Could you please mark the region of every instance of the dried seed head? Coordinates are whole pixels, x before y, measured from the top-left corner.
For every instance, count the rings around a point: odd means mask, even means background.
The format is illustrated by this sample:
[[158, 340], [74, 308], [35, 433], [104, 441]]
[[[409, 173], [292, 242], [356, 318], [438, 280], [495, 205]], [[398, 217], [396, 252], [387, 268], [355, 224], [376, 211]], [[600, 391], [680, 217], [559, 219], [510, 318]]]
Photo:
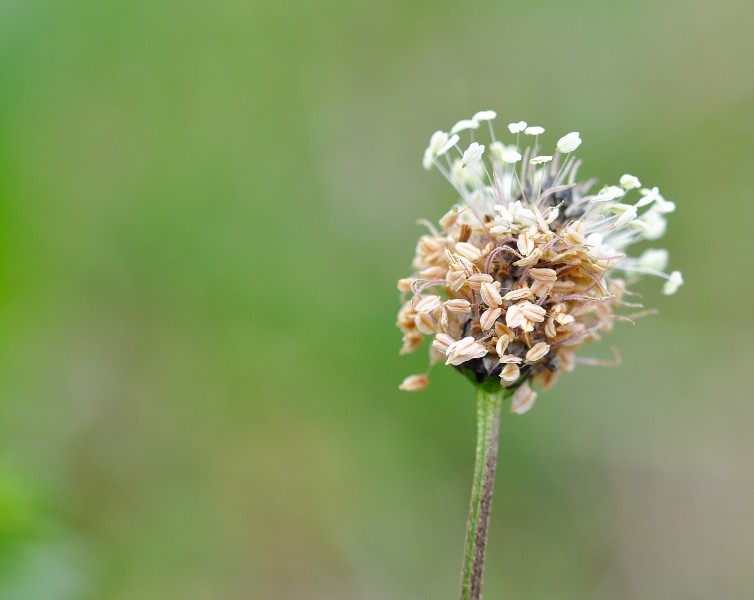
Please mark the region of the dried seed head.
[[474, 290], [480, 290], [482, 283], [493, 283], [494, 279], [491, 275], [479, 273], [476, 273], [468, 277], [468, 283], [470, 288]]
[[405, 293], [411, 291], [412, 286], [417, 279], [412, 277], [408, 278], [399, 279], [397, 286], [400, 291]]
[[480, 317], [480, 323], [481, 329], [485, 331], [493, 328], [495, 323], [500, 316], [503, 311], [499, 308], [495, 308], [489, 307]]
[[449, 300], [444, 303], [445, 308], [449, 311], [454, 313], [463, 314], [471, 314], [471, 305], [469, 301], [464, 299], [452, 299], [454, 300]]
[[412, 306], [410, 302], [408, 302], [403, 305], [398, 314], [397, 325], [400, 328], [404, 331], [410, 331], [415, 328], [414, 321], [416, 314], [416, 310]]
[[552, 283], [556, 281], [557, 277], [556, 271], [550, 268], [531, 268], [529, 271], [530, 276], [536, 281], [544, 283]]
[[474, 337], [469, 336], [451, 344], [448, 348], [446, 352], [447, 357], [446, 364], [454, 365], [458, 365], [469, 360], [476, 358], [480, 358], [486, 355], [488, 351], [486, 347], [480, 343], [476, 341]]
[[504, 355], [505, 351], [511, 340], [510, 336], [506, 334], [502, 334], [498, 339], [496, 343], [495, 349], [497, 354], [501, 357]]
[[524, 257], [529, 256], [533, 252], [535, 248], [535, 244], [530, 235], [528, 229], [519, 235], [517, 242], [517, 247], [519, 251]]
[[528, 301], [522, 301], [517, 304], [511, 306], [507, 309], [506, 316], [506, 324], [512, 328], [520, 328], [525, 332], [529, 332], [534, 330], [534, 323], [543, 322], [546, 314], [545, 309]]
[[507, 326], [514, 329], [522, 327], [523, 317], [519, 306], [514, 304], [506, 309], [506, 322]]
[[455, 246], [455, 252], [459, 255], [473, 262], [480, 259], [482, 255], [480, 249], [473, 245], [469, 243], [465, 242], [458, 242]]
[[544, 331], [546, 336], [550, 338], [556, 338], [557, 332], [555, 326], [555, 320], [551, 317], [547, 320]]
[[438, 333], [433, 341], [432, 346], [437, 350], [443, 354], [446, 354], [449, 346], [457, 341], [450, 336], [444, 333]]
[[563, 240], [571, 245], [578, 246], [586, 245], [586, 237], [579, 231], [583, 223], [579, 221], [577, 221], [566, 227], [562, 235]]
[[503, 300], [516, 301], [526, 298], [530, 299], [534, 297], [531, 290], [527, 287], [523, 287], [518, 289], [512, 290], [503, 296]]
[[512, 363], [507, 363], [501, 372], [500, 377], [504, 382], [511, 383], [517, 380], [520, 376], [520, 369], [516, 363], [510, 362]]
[[[402, 354], [418, 349], [425, 335], [431, 337], [430, 361], [442, 360], [474, 375], [477, 382], [498, 378], [502, 386], [517, 387], [511, 409], [518, 413], [528, 411], [536, 396], [529, 385], [551, 386], [559, 374], [573, 369], [575, 352], [613, 327], [628, 295], [627, 284], [643, 274], [665, 278], [664, 293], [674, 293], [683, 282], [680, 272], [667, 272], [668, 254], [660, 248], [651, 248], [634, 257], [630, 256], [631, 244], [660, 237], [665, 230], [667, 216], [676, 207], [654, 187], [642, 188], [638, 178], [625, 174], [618, 184], [594, 189], [592, 182], [579, 182], [577, 170], [580, 161], [558, 157], [552, 145], [539, 147], [538, 138], [545, 129], [522, 122], [510, 123], [513, 139], [496, 139], [492, 127], [494, 111], [482, 111], [459, 122], [451, 133], [439, 131], [432, 136], [422, 162], [426, 168], [438, 167], [451, 180], [462, 201], [442, 217], [438, 228], [424, 220], [429, 232], [419, 237], [411, 275], [397, 282], [404, 299], [396, 321], [403, 334]], [[559, 138], [556, 149], [562, 154], [575, 151], [582, 142], [577, 131]], [[487, 148], [474, 138], [461, 144], [459, 137], [483, 134], [489, 126], [492, 141]], [[424, 384], [425, 380], [408, 380], [402, 390]], [[518, 148], [521, 135], [535, 147]], [[437, 159], [447, 154], [448, 169]]]
[[433, 266], [422, 270], [418, 273], [421, 279], [430, 280], [441, 279], [445, 275], [446, 269], [441, 266]]
[[415, 310], [420, 313], [428, 313], [440, 307], [442, 302], [440, 297], [436, 295], [429, 295], [421, 298], [415, 305]]
[[407, 354], [415, 351], [420, 346], [423, 341], [423, 335], [418, 332], [404, 334], [402, 339], [403, 343], [400, 350], [401, 355]]
[[510, 354], [506, 354], [501, 356], [500, 357], [499, 361], [501, 364], [516, 363], [521, 363], [522, 359], [516, 355]]
[[514, 266], [530, 266], [536, 264], [542, 256], [542, 252], [539, 248], [535, 248], [533, 252], [526, 257], [513, 263]]
[[539, 342], [526, 352], [526, 361], [530, 363], [534, 363], [540, 360], [549, 353], [550, 347], [547, 343], [543, 342]]
[[434, 335], [437, 329], [437, 322], [430, 314], [424, 313], [418, 313], [415, 318], [415, 325], [418, 331], [425, 335]]
[[513, 396], [511, 403], [511, 412], [518, 414], [523, 414], [530, 410], [536, 399], [537, 394], [533, 390], [532, 391], [527, 381], [517, 389]]
[[557, 279], [557, 274], [553, 269], [547, 268], [532, 268], [528, 271], [533, 280], [531, 291], [539, 298], [545, 297], [550, 291], [554, 285]]
[[400, 385], [398, 389], [405, 391], [419, 391], [425, 389], [429, 382], [428, 376], [425, 374], [419, 374], [417, 375], [413, 375], [406, 377]]
[[451, 209], [440, 219], [439, 223], [443, 229], [448, 229], [455, 225], [459, 218], [459, 213], [455, 209]]
[[504, 324], [499, 321], [495, 323], [495, 333], [498, 337], [507, 336], [510, 341], [512, 341], [515, 339], [516, 335], [513, 331]]
[[480, 285], [480, 294], [483, 302], [490, 307], [499, 307], [502, 303], [502, 297], [494, 284], [485, 282]]
[[465, 270], [461, 270], [456, 271], [452, 270], [448, 270], [446, 274], [446, 282], [450, 291], [455, 292], [459, 291], [466, 283], [467, 279]]
[[530, 321], [535, 322], [543, 322], [547, 311], [543, 307], [533, 304], [528, 301], [523, 301], [517, 305], [524, 317]]

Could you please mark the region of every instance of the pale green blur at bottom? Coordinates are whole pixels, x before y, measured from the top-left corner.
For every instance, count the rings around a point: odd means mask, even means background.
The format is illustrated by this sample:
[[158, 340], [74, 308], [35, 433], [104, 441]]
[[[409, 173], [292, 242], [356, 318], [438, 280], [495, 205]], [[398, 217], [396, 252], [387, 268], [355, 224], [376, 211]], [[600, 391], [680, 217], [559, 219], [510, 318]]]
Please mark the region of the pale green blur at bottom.
[[754, 596], [752, 349], [751, 149], [754, 145], [753, 13], [750, 2], [435, 2], [124, 2], [8, 0], [0, 10], [0, 598], [11, 600], [454, 599], [457, 593], [474, 447], [474, 390], [450, 369], [436, 367], [428, 391], [413, 395], [396, 390], [403, 376], [426, 369], [426, 352], [399, 358], [396, 278], [408, 275], [420, 217], [438, 219], [456, 199], [439, 174], [421, 170], [421, 156], [431, 133], [481, 109], [497, 109], [500, 130], [520, 118], [546, 127], [545, 144], [572, 130], [581, 132], [582, 175], [614, 182], [628, 171], [678, 204], [663, 244], [687, 281], [676, 297], [662, 297], [658, 280], [639, 285], [645, 303], [661, 314], [619, 327], [585, 355], [606, 357], [617, 345], [624, 363], [615, 369], [579, 368], [546, 393], [526, 416], [504, 414], [484, 598], [743, 600]]

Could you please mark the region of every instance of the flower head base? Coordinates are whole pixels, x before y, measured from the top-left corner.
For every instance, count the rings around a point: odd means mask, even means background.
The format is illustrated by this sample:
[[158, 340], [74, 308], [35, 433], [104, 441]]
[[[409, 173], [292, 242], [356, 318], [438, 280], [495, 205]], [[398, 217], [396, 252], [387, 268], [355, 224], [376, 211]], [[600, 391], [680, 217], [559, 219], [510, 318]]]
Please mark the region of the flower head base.
[[[680, 272], [665, 273], [669, 257], [663, 249], [649, 249], [636, 258], [626, 254], [632, 243], [659, 238], [666, 229], [666, 215], [676, 207], [660, 195], [658, 188], [643, 188], [637, 177], [625, 173], [618, 183], [593, 191], [594, 181], [578, 182], [577, 173], [580, 162], [570, 155], [583, 143], [577, 131], [560, 137], [552, 154], [540, 154], [538, 139], [545, 129], [522, 121], [509, 124], [510, 144], [496, 138], [492, 123], [494, 111], [482, 111], [458, 123], [449, 133], [435, 132], [424, 155], [424, 167], [436, 167], [454, 187], [462, 200], [419, 240], [413, 264], [416, 273], [398, 283], [405, 299], [397, 320], [403, 335], [402, 353], [414, 352], [426, 336], [431, 336], [430, 361], [452, 365], [479, 381], [497, 379], [503, 387], [516, 388], [512, 410], [520, 414], [530, 409], [536, 396], [529, 384], [552, 385], [561, 372], [572, 370], [577, 361], [574, 353], [587, 342], [599, 339], [600, 332], [609, 331], [615, 321], [628, 319], [617, 310], [638, 305], [625, 302], [628, 285], [642, 274], [665, 278], [663, 293], [672, 294], [684, 283]], [[424, 389], [429, 381], [424, 375], [409, 377], [400, 388], [408, 390]], [[474, 139], [476, 129], [487, 121], [492, 142], [486, 147]], [[469, 146], [460, 145], [458, 133], [472, 132]], [[535, 142], [530, 147], [519, 147], [520, 141]]]

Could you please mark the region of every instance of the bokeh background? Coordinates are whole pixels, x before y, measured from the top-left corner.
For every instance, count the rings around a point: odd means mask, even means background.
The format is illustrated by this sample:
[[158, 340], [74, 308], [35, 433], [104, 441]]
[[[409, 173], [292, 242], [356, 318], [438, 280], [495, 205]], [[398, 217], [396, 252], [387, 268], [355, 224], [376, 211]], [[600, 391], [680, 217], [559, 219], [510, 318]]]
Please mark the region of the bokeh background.
[[679, 204], [664, 242], [687, 282], [676, 297], [661, 297], [657, 280], [641, 285], [647, 303], [661, 314], [620, 328], [592, 354], [609, 357], [611, 343], [620, 348], [624, 363], [616, 369], [580, 368], [547, 393], [526, 417], [504, 416], [485, 598], [745, 600], [754, 597], [754, 428], [752, 232], [752, 148], [754, 144], [754, 6], [750, 1], [510, 2], [231, 0], [220, 2], [177, 1], [6, 0], [0, 4], [0, 596], [3, 600], [416, 599], [456, 598], [474, 444], [473, 390], [451, 370], [434, 369], [430, 390], [413, 396], [396, 390], [403, 376], [424, 369], [427, 355], [398, 357], [396, 278], [407, 275], [421, 217], [438, 218], [456, 198], [439, 175], [421, 170], [421, 156], [430, 134], [482, 109], [497, 109], [502, 123], [522, 119], [546, 126], [545, 143], [573, 129], [582, 132], [583, 175], [614, 181], [625, 171], [636, 174]]

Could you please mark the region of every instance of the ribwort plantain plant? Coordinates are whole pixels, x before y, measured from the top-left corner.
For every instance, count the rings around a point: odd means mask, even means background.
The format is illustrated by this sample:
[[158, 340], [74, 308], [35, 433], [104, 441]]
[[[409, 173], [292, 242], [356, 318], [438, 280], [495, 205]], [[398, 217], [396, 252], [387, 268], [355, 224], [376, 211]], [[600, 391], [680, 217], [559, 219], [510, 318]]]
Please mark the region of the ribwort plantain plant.
[[[597, 340], [618, 321], [628, 321], [651, 312], [630, 301], [630, 287], [642, 274], [664, 278], [663, 293], [673, 295], [683, 282], [680, 271], [665, 272], [669, 257], [665, 249], [647, 249], [638, 257], [628, 256], [628, 248], [637, 242], [659, 239], [665, 232], [667, 214], [675, 211], [674, 203], [662, 198], [657, 187], [644, 188], [637, 177], [625, 173], [617, 183], [594, 191], [595, 180], [579, 181], [580, 161], [572, 155], [582, 142], [578, 131], [559, 138], [552, 155], [541, 154], [539, 138], [546, 130], [520, 121], [508, 124], [509, 142], [498, 139], [492, 123], [497, 113], [487, 110], [458, 122], [449, 132], [435, 131], [423, 158], [424, 168], [440, 170], [461, 199], [436, 225], [422, 219], [429, 232], [419, 238], [412, 266], [415, 273], [397, 282], [403, 298], [397, 324], [403, 333], [402, 354], [417, 351], [426, 336], [432, 337], [429, 365], [444, 361], [473, 381], [477, 391], [477, 436], [476, 455], [461, 581], [461, 600], [481, 599], [484, 563], [497, 458], [501, 408], [510, 399], [510, 411], [519, 415], [531, 409], [537, 397], [533, 387], [551, 388], [561, 373], [571, 371], [577, 363], [600, 364], [577, 355], [583, 345]], [[429, 383], [428, 373], [408, 376], [399, 387], [408, 391], [423, 390]], [[481, 128], [489, 137], [488, 147], [476, 141]], [[461, 146], [461, 135], [470, 137], [469, 144]]]

